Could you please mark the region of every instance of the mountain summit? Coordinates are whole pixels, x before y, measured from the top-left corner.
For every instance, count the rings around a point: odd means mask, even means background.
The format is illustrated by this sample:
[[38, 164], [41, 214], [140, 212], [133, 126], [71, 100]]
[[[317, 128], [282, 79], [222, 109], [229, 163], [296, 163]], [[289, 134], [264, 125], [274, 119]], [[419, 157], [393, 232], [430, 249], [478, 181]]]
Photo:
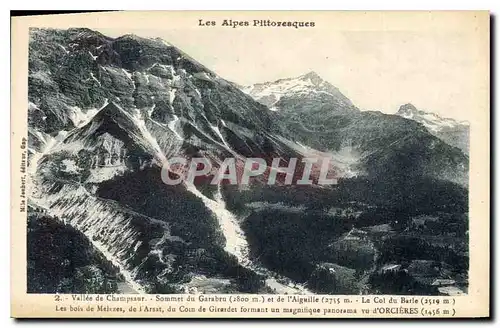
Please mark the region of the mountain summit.
[[408, 104], [401, 105], [396, 114], [400, 116], [420, 123], [432, 134], [452, 146], [460, 148], [464, 153], [468, 154], [469, 150], [469, 124], [465, 121], [459, 121], [449, 118], [444, 118], [434, 113], [429, 112], [417, 109], [412, 103], [406, 103]]
[[410, 103], [406, 103], [408, 104], [401, 105], [397, 113], [397, 114], [402, 115], [410, 115], [413, 113], [414, 113], [418, 112], [417, 108], [412, 104]]
[[[297, 77], [281, 79], [271, 82], [260, 83], [245, 87], [242, 90], [259, 102], [267, 106], [274, 111], [283, 109], [290, 110], [298, 110], [302, 111], [307, 110], [321, 111], [341, 113], [357, 109], [347, 97], [340, 92], [340, 90], [322, 78], [316, 72], [312, 71]], [[304, 106], [305, 102], [309, 105]]]
[[417, 109], [412, 103], [406, 103], [408, 104], [401, 105], [399, 109], [396, 114], [402, 116], [406, 118], [411, 119], [418, 121], [422, 123], [427, 127], [432, 130], [438, 130], [444, 127], [453, 127], [459, 125], [464, 125], [469, 126], [468, 122], [464, 121], [459, 121], [454, 119], [448, 118], [444, 118], [434, 113], [421, 110]]
[[319, 86], [321, 83], [325, 82], [316, 72], [312, 71], [308, 73], [301, 76], [299, 77], [302, 78], [304, 80], [309, 80], [314, 84]]

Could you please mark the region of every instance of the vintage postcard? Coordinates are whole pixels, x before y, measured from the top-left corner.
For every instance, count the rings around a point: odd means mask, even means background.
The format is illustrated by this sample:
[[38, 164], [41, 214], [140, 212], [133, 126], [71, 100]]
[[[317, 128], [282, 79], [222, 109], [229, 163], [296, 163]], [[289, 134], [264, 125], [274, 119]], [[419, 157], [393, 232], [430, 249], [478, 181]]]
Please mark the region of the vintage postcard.
[[489, 137], [490, 88], [489, 13], [485, 11], [398, 12], [160, 11], [50, 15], [12, 18], [12, 106], [11, 110], [12, 214], [11, 313], [13, 317], [264, 318], [448, 318], [489, 316]]

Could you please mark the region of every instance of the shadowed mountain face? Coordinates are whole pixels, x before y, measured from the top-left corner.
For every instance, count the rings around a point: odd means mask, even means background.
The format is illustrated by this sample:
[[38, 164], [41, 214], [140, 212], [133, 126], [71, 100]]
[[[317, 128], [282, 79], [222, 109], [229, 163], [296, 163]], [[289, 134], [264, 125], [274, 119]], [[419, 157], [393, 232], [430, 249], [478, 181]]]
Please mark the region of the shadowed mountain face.
[[[429, 133], [422, 125], [399, 116], [360, 111], [337, 89], [314, 73], [295, 78], [254, 86], [250, 93], [257, 101], [165, 41], [127, 35], [114, 39], [88, 29], [50, 30], [32, 29], [30, 35], [29, 80], [29, 175], [34, 186], [30, 201], [34, 207], [74, 228], [91, 242], [94, 249], [119, 272], [129, 291], [158, 293], [190, 292], [219, 293], [243, 292], [262, 293], [358, 293], [366, 288], [368, 279], [390, 261], [404, 261], [408, 265], [424, 256], [420, 253], [399, 257], [388, 254], [388, 244], [376, 242], [380, 236], [404, 239], [404, 247], [410, 247], [416, 230], [413, 221], [425, 214], [443, 236], [458, 228], [450, 243], [457, 250], [433, 261], [449, 263], [454, 256], [464, 256], [467, 203], [467, 157]], [[268, 185], [265, 180], [267, 172], [248, 186], [232, 185], [209, 185], [202, 179], [194, 184], [166, 185], [160, 177], [163, 161], [175, 156], [208, 158], [216, 170], [226, 158], [235, 158], [237, 171], [241, 173], [245, 158], [282, 159], [281, 166], [293, 158], [328, 157], [339, 181], [337, 185], [284, 186], [280, 177], [277, 185]], [[428, 230], [417, 242], [428, 242], [437, 235]], [[312, 170], [311, 179], [317, 180], [319, 172]], [[382, 261], [375, 255], [380, 252], [386, 254]], [[351, 242], [354, 230], [359, 242]], [[455, 275], [464, 274], [462, 265]]]
[[325, 152], [344, 155], [347, 161], [352, 161], [353, 170], [365, 174], [378, 180], [386, 180], [417, 179], [425, 177], [454, 182], [464, 186], [468, 184], [468, 158], [458, 149], [450, 146], [427, 132], [425, 128], [415, 122], [392, 115], [388, 115], [377, 112], [353, 112], [343, 115], [336, 115], [329, 117], [303, 114], [299, 115], [289, 115], [285, 112], [279, 112], [288, 129], [301, 143]]

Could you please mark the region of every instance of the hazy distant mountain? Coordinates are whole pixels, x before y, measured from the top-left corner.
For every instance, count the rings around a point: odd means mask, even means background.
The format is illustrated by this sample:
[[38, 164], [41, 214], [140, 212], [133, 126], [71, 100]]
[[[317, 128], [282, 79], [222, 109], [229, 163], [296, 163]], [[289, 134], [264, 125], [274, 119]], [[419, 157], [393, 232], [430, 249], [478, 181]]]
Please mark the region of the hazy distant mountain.
[[400, 107], [397, 114], [407, 119], [411, 119], [424, 125], [430, 133], [436, 136], [450, 145], [460, 148], [464, 153], [469, 154], [469, 123], [465, 121], [459, 121], [449, 118], [443, 118], [437, 114], [419, 110], [411, 104], [405, 104]]

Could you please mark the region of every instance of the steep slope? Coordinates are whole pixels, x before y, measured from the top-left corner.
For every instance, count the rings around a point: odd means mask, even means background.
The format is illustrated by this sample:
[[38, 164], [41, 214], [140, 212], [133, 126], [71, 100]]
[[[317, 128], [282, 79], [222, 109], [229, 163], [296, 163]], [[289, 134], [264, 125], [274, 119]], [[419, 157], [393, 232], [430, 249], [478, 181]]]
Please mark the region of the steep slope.
[[237, 259], [223, 250], [227, 241], [219, 225], [217, 214], [206, 208], [203, 200], [182, 186], [167, 186], [161, 180], [157, 149], [144, 134], [139, 123], [127, 112], [115, 104], [108, 104], [96, 114], [89, 123], [70, 132], [64, 140], [56, 144], [39, 160], [35, 179], [33, 183], [36, 188], [30, 200], [52, 215], [82, 232], [105, 257], [118, 268], [131, 288], [138, 292], [168, 293], [181, 292], [189, 287], [192, 279], [203, 281], [204, 288], [210, 288], [211, 284], [222, 284], [225, 291], [256, 291], [263, 286], [257, 274], [240, 266]]
[[469, 154], [469, 126], [468, 122], [455, 120], [450, 118], [444, 118], [436, 114], [419, 110], [411, 104], [406, 104], [401, 106], [396, 114], [408, 119], [413, 120], [424, 125], [429, 132], [430, 133], [450, 145], [461, 149], [465, 154]]
[[[28, 235], [27, 240], [27, 272], [28, 292], [37, 293], [59, 293], [72, 292], [97, 294], [98, 293], [116, 293], [121, 285], [120, 279], [117, 275], [117, 270], [107, 264], [100, 253], [96, 250], [82, 233], [69, 225], [61, 224], [58, 220], [45, 215], [40, 209], [31, 208], [27, 224]], [[75, 246], [68, 249], [68, 245]]]
[[265, 287], [266, 270], [248, 259], [247, 243], [244, 237], [233, 237], [242, 233], [237, 218], [226, 212], [221, 188], [203, 188], [203, 184], [170, 186], [162, 183], [160, 169], [165, 159], [175, 156], [211, 158], [215, 167], [228, 157], [235, 157], [241, 170], [245, 157], [286, 158], [300, 155], [284, 142], [285, 138], [272, 113], [235, 87], [202, 66], [174, 47], [158, 39], [144, 39], [128, 35], [113, 40], [88, 29], [71, 29], [66, 31], [34, 29], [31, 34], [30, 53], [30, 113], [29, 119], [31, 156], [30, 169], [33, 186], [32, 201], [55, 217], [77, 228], [118, 268], [132, 288], [139, 292], [177, 292], [194, 286], [205, 292], [258, 291]]

